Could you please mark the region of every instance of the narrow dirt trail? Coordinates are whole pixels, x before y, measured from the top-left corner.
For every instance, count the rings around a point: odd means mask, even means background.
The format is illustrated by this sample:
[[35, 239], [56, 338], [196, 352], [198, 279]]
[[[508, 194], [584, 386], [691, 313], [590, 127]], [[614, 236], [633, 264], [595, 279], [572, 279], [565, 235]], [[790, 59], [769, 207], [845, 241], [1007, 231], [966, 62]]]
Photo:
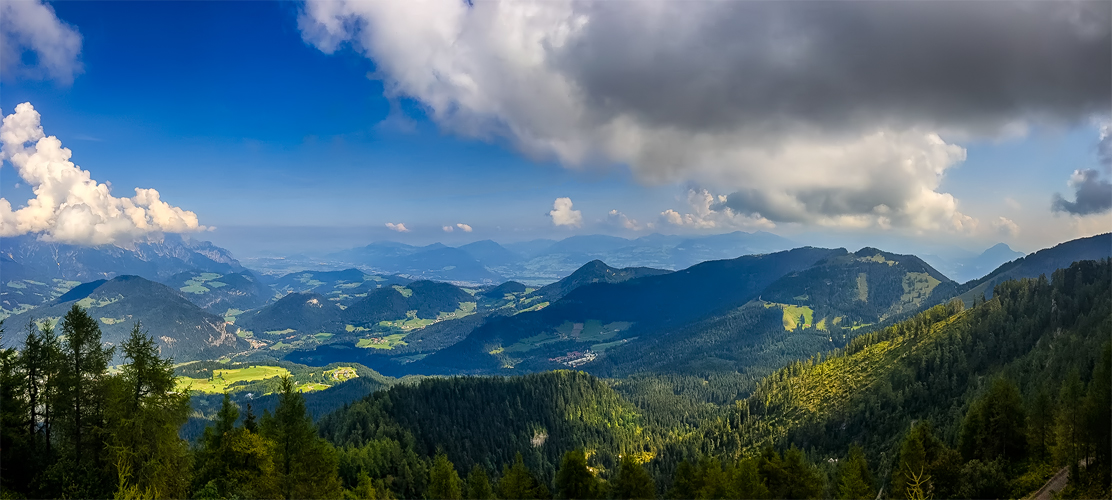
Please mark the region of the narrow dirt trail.
[[1068, 466], [1060, 470], [1051, 478], [1037, 491], [1027, 498], [1031, 500], [1052, 500], [1054, 494], [1064, 489], [1068, 482], [1069, 474]]

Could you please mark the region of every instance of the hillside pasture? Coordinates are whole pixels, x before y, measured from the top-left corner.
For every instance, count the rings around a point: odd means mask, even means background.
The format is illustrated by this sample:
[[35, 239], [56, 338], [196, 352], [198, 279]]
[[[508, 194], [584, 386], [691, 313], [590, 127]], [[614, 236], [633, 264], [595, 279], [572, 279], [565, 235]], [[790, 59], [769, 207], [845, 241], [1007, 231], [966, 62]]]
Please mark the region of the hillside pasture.
[[178, 377], [176, 381], [176, 390], [181, 391], [187, 390], [204, 393], [223, 393], [233, 384], [240, 382], [246, 382], [262, 380], [275, 377], [290, 375], [289, 369], [273, 366], [253, 366], [245, 368], [223, 369], [214, 369], [212, 379], [184, 377]]

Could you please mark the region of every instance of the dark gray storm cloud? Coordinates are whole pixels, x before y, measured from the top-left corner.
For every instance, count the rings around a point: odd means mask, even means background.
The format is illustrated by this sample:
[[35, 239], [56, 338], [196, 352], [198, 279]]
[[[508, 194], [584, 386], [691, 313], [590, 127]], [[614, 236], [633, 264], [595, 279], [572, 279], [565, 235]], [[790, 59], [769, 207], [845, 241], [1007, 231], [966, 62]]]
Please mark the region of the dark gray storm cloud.
[[1106, 212], [1112, 208], [1112, 183], [1099, 178], [1099, 171], [1091, 169], [1076, 171], [1069, 182], [1070, 187], [1075, 191], [1075, 198], [1072, 202], [1065, 199], [1058, 193], [1053, 194], [1051, 207], [1054, 212], [1062, 212], [1077, 215], [1088, 215]]
[[629, 112], [650, 123], [694, 130], [745, 129], [781, 131], [791, 126], [812, 126], [835, 133], [846, 128], [915, 125], [986, 132], [1024, 118], [1071, 122], [1109, 109], [1112, 84], [1112, 2], [852, 1], [745, 1], [741, 2], [679, 2], [659, 4], [655, 9], [630, 9], [627, 2], [596, 2], [585, 32], [562, 54], [561, 65], [574, 77], [600, 117]]
[[[644, 0], [620, 2], [591, 0], [375, 2], [355, 0], [307, 0], [298, 24], [306, 41], [329, 53], [349, 45], [372, 59], [388, 94], [419, 100], [430, 117], [448, 131], [479, 139], [508, 138], [523, 152], [577, 166], [624, 164], [647, 183], [687, 182], [714, 188], [713, 201], [726, 192], [729, 213], [760, 214], [763, 222], [886, 227], [901, 225], [923, 230], [971, 230], [978, 222], [959, 210], [959, 200], [939, 189], [947, 171], [967, 158], [961, 142], [1011, 134], [1029, 125], [1076, 126], [1112, 109], [1112, 1], [854, 1], [830, 0], [664, 1]], [[667, 219], [687, 224], [676, 212]]]

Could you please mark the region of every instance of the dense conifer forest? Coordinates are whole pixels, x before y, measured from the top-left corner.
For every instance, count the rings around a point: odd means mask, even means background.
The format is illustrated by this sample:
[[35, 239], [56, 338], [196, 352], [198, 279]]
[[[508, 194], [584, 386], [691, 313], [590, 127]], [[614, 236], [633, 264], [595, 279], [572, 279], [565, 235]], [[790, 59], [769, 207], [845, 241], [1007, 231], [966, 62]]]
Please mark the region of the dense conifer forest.
[[447, 377], [394, 383], [326, 415], [314, 415], [290, 376], [267, 388], [275, 400], [263, 408], [237, 404], [226, 393], [212, 422], [195, 441], [182, 439], [182, 429], [191, 416], [190, 395], [176, 391], [173, 361], [160, 357], [153, 335], [136, 324], [126, 342], [108, 348], [96, 320], [75, 304], [58, 323], [4, 324], [5, 335], [23, 335], [22, 349], [0, 351], [0, 489], [4, 498], [531, 498], [945, 498], [1025, 498], [1064, 468], [1071, 478], [1062, 498], [1108, 498], [1112, 463], [1112, 264], [1104, 260], [1078, 262], [1047, 277], [1002, 282], [968, 306], [959, 300], [935, 306], [884, 328], [860, 335], [841, 347], [757, 376], [724, 371], [644, 372], [617, 379], [602, 379], [577, 371], [553, 371], [513, 377]]

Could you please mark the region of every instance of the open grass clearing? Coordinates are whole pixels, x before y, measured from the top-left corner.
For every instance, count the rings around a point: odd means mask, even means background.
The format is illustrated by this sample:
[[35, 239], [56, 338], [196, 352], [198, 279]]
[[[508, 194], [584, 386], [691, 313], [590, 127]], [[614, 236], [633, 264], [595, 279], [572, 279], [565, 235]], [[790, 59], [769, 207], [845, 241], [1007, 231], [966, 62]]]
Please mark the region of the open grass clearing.
[[252, 366], [247, 368], [219, 369], [213, 371], [212, 379], [184, 377], [177, 377], [176, 384], [176, 390], [189, 390], [207, 393], [223, 393], [231, 385], [237, 382], [262, 380], [274, 377], [289, 375], [289, 371], [285, 368], [272, 366]]
[[369, 348], [389, 350], [399, 345], [407, 345], [403, 340], [407, 334], [403, 333], [398, 334], [394, 334], [381, 337], [375, 337], [361, 339], [357, 342], [356, 347], [365, 348]]

